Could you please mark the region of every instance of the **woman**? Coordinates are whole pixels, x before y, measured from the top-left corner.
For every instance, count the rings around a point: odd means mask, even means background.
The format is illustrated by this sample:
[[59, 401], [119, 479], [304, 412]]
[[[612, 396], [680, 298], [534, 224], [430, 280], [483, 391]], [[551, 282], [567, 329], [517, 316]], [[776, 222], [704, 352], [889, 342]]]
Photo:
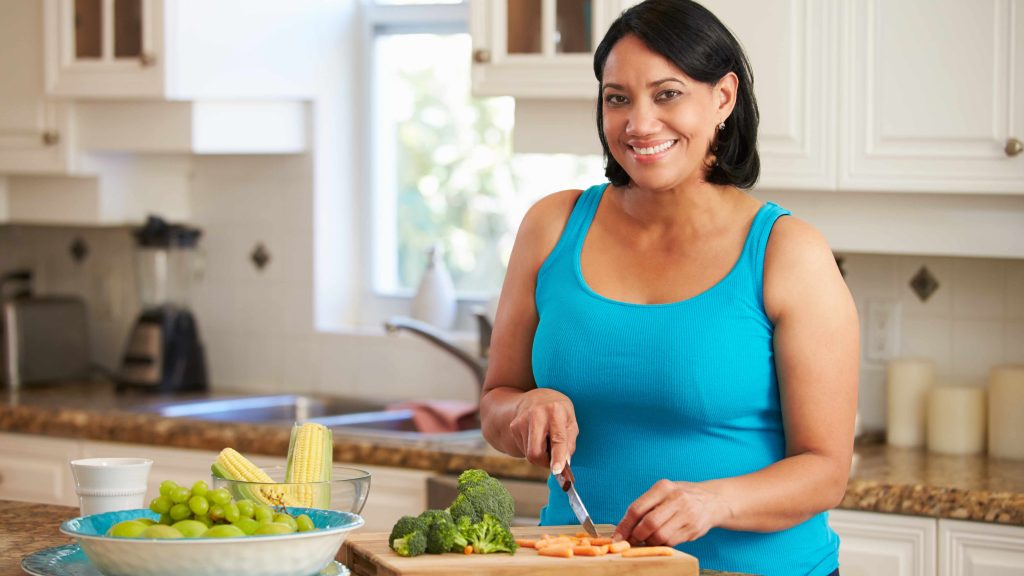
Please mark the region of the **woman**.
[[[626, 11], [609, 30], [595, 54], [594, 67], [599, 83], [598, 127], [611, 183], [552, 194], [529, 209], [517, 237], [499, 304], [481, 410], [485, 437], [495, 448], [559, 472], [570, 458], [577, 485], [595, 522], [617, 524], [614, 536], [635, 543], [670, 545], [699, 557], [702, 567], [762, 574], [829, 575], [838, 569], [838, 541], [823, 512], [840, 504], [851, 461], [859, 356], [858, 322], [854, 305], [825, 240], [813, 228], [772, 203], [763, 204], [745, 193], [759, 175], [756, 139], [758, 115], [748, 63], [737, 41], [710, 12], [689, 0], [649, 0]], [[542, 514], [542, 525], [577, 524], [564, 495], [551, 477], [549, 502]]]

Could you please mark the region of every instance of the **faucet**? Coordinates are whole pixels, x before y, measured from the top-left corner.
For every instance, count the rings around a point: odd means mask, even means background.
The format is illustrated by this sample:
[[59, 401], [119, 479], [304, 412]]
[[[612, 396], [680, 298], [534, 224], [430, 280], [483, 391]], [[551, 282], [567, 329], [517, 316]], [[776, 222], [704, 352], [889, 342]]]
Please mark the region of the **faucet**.
[[427, 323], [404, 316], [393, 316], [384, 323], [385, 330], [390, 334], [405, 330], [418, 335], [454, 356], [472, 371], [477, 381], [478, 387], [478, 400], [482, 390], [486, 373], [492, 325], [483, 308], [474, 308], [473, 313], [477, 321], [479, 332], [479, 356], [474, 356], [455, 344], [439, 329]]

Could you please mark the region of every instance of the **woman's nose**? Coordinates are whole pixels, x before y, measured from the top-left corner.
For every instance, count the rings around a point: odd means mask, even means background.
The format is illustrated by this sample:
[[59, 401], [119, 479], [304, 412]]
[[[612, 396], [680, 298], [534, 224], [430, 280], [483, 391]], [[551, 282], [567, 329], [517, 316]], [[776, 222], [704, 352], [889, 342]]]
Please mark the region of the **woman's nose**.
[[661, 126], [661, 122], [657, 117], [656, 112], [652, 107], [644, 105], [637, 105], [632, 108], [627, 121], [626, 130], [628, 135], [638, 136], [657, 133]]

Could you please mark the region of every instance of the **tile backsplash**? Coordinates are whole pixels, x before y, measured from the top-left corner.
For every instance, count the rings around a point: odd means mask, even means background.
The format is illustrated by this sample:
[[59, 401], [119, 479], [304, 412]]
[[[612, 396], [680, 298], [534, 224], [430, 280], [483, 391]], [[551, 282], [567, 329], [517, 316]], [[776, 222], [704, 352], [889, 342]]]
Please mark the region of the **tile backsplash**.
[[[196, 309], [209, 358], [211, 381], [218, 387], [255, 391], [295, 391], [337, 393], [394, 398], [427, 397], [475, 399], [475, 383], [462, 366], [414, 337], [387, 337], [375, 326], [345, 334], [321, 334], [312, 329], [309, 287], [303, 282], [288, 282], [293, 270], [305, 277], [311, 266], [307, 243], [289, 239], [289, 230], [271, 230], [266, 244], [274, 256], [264, 271], [257, 270], [250, 258], [256, 239], [249, 227], [232, 234], [232, 222], [210, 222], [203, 242], [206, 270], [196, 289]], [[843, 254], [843, 270], [860, 314], [862, 339], [867, 332], [867, 310], [872, 301], [900, 305], [899, 356], [927, 356], [935, 361], [939, 381], [982, 386], [992, 365], [1024, 362], [1024, 260]], [[0, 273], [22, 266], [34, 268], [38, 293], [78, 293], [89, 301], [94, 359], [103, 366], [115, 369], [138, 306], [132, 261], [133, 242], [128, 228], [98, 228], [0, 225]], [[885, 419], [884, 360], [869, 359], [862, 342], [860, 409], [864, 429], [882, 429]], [[925, 266], [938, 282], [938, 288], [923, 302], [913, 290], [910, 280]], [[80, 238], [88, 248], [84, 261], [75, 262], [71, 245]]]

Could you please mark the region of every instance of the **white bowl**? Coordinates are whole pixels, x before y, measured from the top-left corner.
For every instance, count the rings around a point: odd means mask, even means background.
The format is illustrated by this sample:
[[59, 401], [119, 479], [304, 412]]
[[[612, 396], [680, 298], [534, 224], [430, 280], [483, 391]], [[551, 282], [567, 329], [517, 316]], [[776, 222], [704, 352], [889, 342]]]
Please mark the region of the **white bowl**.
[[122, 538], [104, 536], [110, 527], [121, 521], [140, 518], [159, 519], [158, 515], [146, 509], [119, 511], [80, 517], [64, 522], [60, 528], [61, 532], [75, 538], [92, 564], [106, 576], [221, 576], [228, 574], [251, 576], [312, 576], [333, 561], [348, 532], [363, 526], [365, 520], [353, 513], [317, 509], [287, 508], [291, 515], [306, 514], [313, 520], [316, 530], [281, 535], [251, 536], [232, 538], [206, 538], [162, 539]]

